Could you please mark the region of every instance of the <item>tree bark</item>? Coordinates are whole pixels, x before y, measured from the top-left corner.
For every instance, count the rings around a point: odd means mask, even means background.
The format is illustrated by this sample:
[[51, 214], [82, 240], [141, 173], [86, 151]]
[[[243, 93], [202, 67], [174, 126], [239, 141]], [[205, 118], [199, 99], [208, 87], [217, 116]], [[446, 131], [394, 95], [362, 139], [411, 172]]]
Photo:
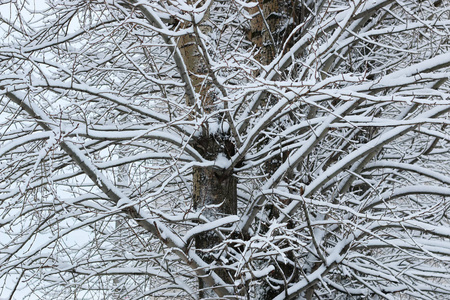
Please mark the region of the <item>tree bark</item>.
[[[193, 167], [193, 206], [196, 211], [201, 211], [203, 216], [209, 221], [213, 221], [228, 216], [237, 214], [237, 178], [230, 174], [225, 174], [223, 169], [213, 166], [206, 167]], [[234, 279], [225, 269], [221, 269], [221, 263], [217, 258], [218, 252], [211, 250], [223, 240], [221, 236], [215, 229], [198, 234], [195, 239], [195, 245], [199, 255], [206, 262], [210, 265], [212, 270], [224, 280], [224, 282], [232, 284]], [[195, 140], [194, 146], [205, 159], [213, 161], [220, 155], [224, 156], [228, 158], [234, 154], [234, 146], [228, 138], [219, 134], [210, 135], [205, 128], [203, 136]], [[201, 299], [205, 298], [214, 297], [213, 292], [201, 278], [199, 278], [199, 295]]]
[[[237, 212], [237, 190], [236, 192], [237, 181], [235, 177], [231, 176], [223, 176], [220, 171], [210, 167], [196, 167], [193, 174], [194, 208], [203, 212], [202, 215], [211, 221], [230, 215], [235, 215]], [[210, 265], [212, 270], [226, 282], [232, 284], [234, 279], [225, 269], [220, 269], [220, 260], [217, 260], [217, 255], [221, 255], [218, 252], [211, 249], [222, 241], [220, 234], [212, 230], [197, 235], [195, 239], [195, 244], [200, 256], [206, 262]], [[199, 282], [200, 298], [208, 298], [214, 296], [213, 292], [204, 282], [200, 277]]]
[[[212, 221], [231, 215], [237, 215], [237, 180], [232, 173], [225, 174], [221, 168], [210, 166], [206, 167], [193, 167], [193, 209], [202, 212], [202, 217]], [[186, 67], [190, 74], [189, 76], [200, 103], [193, 104], [199, 106], [196, 110], [201, 113], [210, 113], [214, 111], [213, 98], [211, 91], [212, 81], [209, 73], [210, 69], [199, 44], [198, 46], [196, 33], [180, 36], [178, 46], [183, 57]], [[191, 144], [206, 160], [215, 161], [219, 155], [229, 158], [234, 154], [235, 148], [234, 144], [230, 141], [228, 133], [224, 132], [210, 134], [208, 125], [203, 125], [200, 136], [192, 139]], [[220, 263], [213, 248], [223, 240], [217, 229], [199, 233], [195, 238], [195, 246], [200, 257], [211, 266], [211, 270], [215, 272], [224, 282], [232, 284], [234, 280], [226, 270], [221, 268]], [[216, 297], [212, 288], [200, 277], [199, 282], [199, 299]], [[208, 26], [200, 25], [193, 31], [207, 34]]]

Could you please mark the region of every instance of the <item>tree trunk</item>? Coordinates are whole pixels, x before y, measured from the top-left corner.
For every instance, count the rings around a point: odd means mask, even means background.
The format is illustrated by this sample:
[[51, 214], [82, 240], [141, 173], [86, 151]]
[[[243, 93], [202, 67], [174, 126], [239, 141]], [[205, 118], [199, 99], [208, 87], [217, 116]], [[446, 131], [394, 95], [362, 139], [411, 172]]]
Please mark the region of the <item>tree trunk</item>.
[[[229, 215], [237, 215], [237, 179], [231, 174], [224, 174], [223, 170], [217, 167], [210, 166], [208, 167], [194, 167], [193, 172], [193, 206], [196, 211], [202, 211], [202, 216], [209, 221], [213, 221]], [[217, 259], [218, 251], [211, 250], [223, 240], [217, 231], [211, 230], [197, 235], [195, 239], [195, 245], [199, 255], [206, 262], [210, 265], [212, 270], [224, 280], [224, 282], [232, 284], [234, 279], [225, 269], [221, 269], [221, 262]], [[228, 158], [231, 153], [226, 153], [226, 150], [234, 147], [230, 141], [219, 136], [208, 135], [206, 132], [204, 136], [198, 139], [194, 145], [204, 158], [210, 160], [215, 160], [220, 154]], [[214, 297], [214, 292], [199, 277], [199, 295], [201, 299], [204, 298]]]
[[[193, 186], [194, 196], [194, 209], [203, 211], [202, 215], [211, 221], [215, 220], [228, 215], [235, 215], [237, 212], [237, 190], [236, 192], [237, 181], [235, 177], [231, 176], [223, 176], [220, 171], [210, 167], [205, 168], [201, 167], [195, 167], [193, 176], [194, 182]], [[211, 230], [197, 235], [195, 239], [195, 243], [199, 256], [210, 265], [212, 270], [226, 282], [232, 284], [234, 279], [226, 270], [220, 268], [221, 262], [217, 258], [218, 252], [211, 249], [223, 240], [217, 232]], [[207, 298], [215, 296], [212, 289], [208, 289], [208, 287], [200, 277], [199, 282], [200, 298]]]
[[[193, 209], [202, 212], [202, 216], [210, 222], [229, 215], [237, 215], [237, 180], [232, 173], [225, 175], [223, 170], [217, 167], [211, 166], [207, 167], [193, 167]], [[214, 110], [212, 93], [210, 91], [212, 83], [208, 75], [210, 70], [194, 33], [180, 37], [178, 46], [190, 75], [191, 82], [200, 101], [197, 105], [196, 110], [201, 113], [210, 113]], [[206, 160], [215, 161], [219, 155], [229, 158], [234, 154], [235, 146], [230, 140], [226, 132], [210, 134], [208, 125], [203, 125], [201, 136], [191, 140], [191, 144]], [[225, 269], [221, 269], [221, 263], [216, 257], [217, 251], [211, 250], [223, 240], [220, 235], [215, 229], [198, 234], [195, 238], [195, 246], [200, 257], [211, 266], [212, 270], [227, 283], [233, 284], [233, 278]], [[213, 290], [199, 277], [199, 299], [216, 297]], [[200, 25], [195, 30], [204, 34], [209, 30], [207, 26]]]

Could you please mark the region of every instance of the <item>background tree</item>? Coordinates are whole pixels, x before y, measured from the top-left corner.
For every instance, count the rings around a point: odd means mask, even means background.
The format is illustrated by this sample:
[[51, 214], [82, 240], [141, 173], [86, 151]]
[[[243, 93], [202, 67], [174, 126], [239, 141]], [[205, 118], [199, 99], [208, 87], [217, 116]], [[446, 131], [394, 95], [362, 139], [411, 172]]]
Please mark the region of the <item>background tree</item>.
[[24, 2], [20, 0], [1, 5], [0, 80], [0, 277], [3, 282], [2, 297], [25, 291], [46, 299], [114, 299], [162, 297], [185, 299], [313, 299], [396, 298], [433, 299], [450, 294], [448, 273], [450, 254], [448, 211], [449, 183], [449, 42], [450, 8], [445, 1], [376, 0], [372, 1], [138, 1], [132, 0]]

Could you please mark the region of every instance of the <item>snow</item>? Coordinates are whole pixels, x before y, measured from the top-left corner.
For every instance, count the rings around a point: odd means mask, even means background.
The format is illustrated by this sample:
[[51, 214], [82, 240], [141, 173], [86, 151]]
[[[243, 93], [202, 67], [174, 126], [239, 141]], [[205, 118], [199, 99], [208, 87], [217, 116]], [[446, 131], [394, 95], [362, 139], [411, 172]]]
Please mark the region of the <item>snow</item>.
[[215, 161], [214, 162], [214, 166], [218, 167], [219, 168], [226, 169], [230, 164], [230, 160], [226, 157], [224, 153], [219, 153]]
[[199, 234], [203, 232], [211, 231], [223, 226], [228, 225], [229, 225], [238, 221], [240, 217], [234, 216], [226, 216], [228, 217], [221, 218], [217, 220], [211, 221], [207, 223], [198, 225], [192, 228], [188, 231], [186, 233], [183, 238], [184, 242], [186, 243], [194, 237], [194, 236]]
[[[37, 287], [61, 293], [51, 298], [75, 295], [93, 299], [105, 289], [103, 297], [117, 297], [116, 285], [123, 286], [135, 298], [169, 295], [182, 298], [197, 293], [197, 279], [203, 280], [211, 297], [235, 297], [236, 290], [244, 286], [249, 297], [273, 284], [279, 299], [302, 297], [313, 284], [318, 294], [333, 298], [350, 291], [354, 296], [394, 298], [401, 295], [434, 299], [449, 294], [450, 234], [446, 212], [450, 195], [448, 158], [450, 97], [448, 86], [450, 56], [445, 39], [450, 21], [443, 18], [445, 8], [429, 1], [414, 3], [385, 0], [342, 2], [311, 2], [318, 18], [304, 18], [304, 24], [287, 14], [281, 19], [298, 30], [267, 65], [258, 57], [265, 54], [243, 33], [252, 26], [248, 10], [257, 2], [233, 1], [144, 1], [92, 3], [78, 0], [54, 2], [39, 13], [22, 8], [25, 17], [0, 24], [0, 128], [0, 273], [13, 277], [0, 279], [0, 284], [11, 286], [19, 270], [26, 270], [20, 285], [39, 283]], [[193, 169], [202, 167], [220, 169], [237, 180], [238, 214], [220, 215], [220, 204], [211, 206], [209, 218], [193, 202]], [[194, 70], [177, 38], [192, 33], [204, 49], [203, 70]], [[227, 151], [205, 161], [199, 137], [206, 134]], [[193, 238], [213, 230], [222, 240], [206, 249], [197, 249]], [[285, 279], [278, 275], [282, 264], [291, 264], [299, 273]], [[235, 279], [233, 283], [218, 276], [225, 268]], [[0, 7], [20, 8], [20, 0]], [[28, 15], [38, 19], [38, 23], [28, 23]], [[215, 95], [211, 106], [208, 92]], [[284, 279], [290, 282], [284, 292]]]

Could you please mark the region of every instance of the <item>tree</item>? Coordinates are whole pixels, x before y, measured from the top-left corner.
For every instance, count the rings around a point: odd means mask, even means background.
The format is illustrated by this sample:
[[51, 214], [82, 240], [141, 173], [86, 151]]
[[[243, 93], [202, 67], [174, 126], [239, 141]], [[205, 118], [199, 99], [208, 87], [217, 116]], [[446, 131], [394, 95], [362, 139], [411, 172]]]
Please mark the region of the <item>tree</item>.
[[6, 283], [0, 295], [13, 295], [22, 289], [45, 299], [151, 299], [156, 296], [177, 299], [337, 299], [392, 298], [434, 299], [450, 295], [448, 272], [450, 255], [448, 201], [450, 194], [449, 95], [450, 53], [448, 37], [450, 8], [444, 1], [375, 0], [371, 1], [227, 1], [47, 0], [45, 5], [16, 0], [2, 5], [0, 55], [0, 278]]

